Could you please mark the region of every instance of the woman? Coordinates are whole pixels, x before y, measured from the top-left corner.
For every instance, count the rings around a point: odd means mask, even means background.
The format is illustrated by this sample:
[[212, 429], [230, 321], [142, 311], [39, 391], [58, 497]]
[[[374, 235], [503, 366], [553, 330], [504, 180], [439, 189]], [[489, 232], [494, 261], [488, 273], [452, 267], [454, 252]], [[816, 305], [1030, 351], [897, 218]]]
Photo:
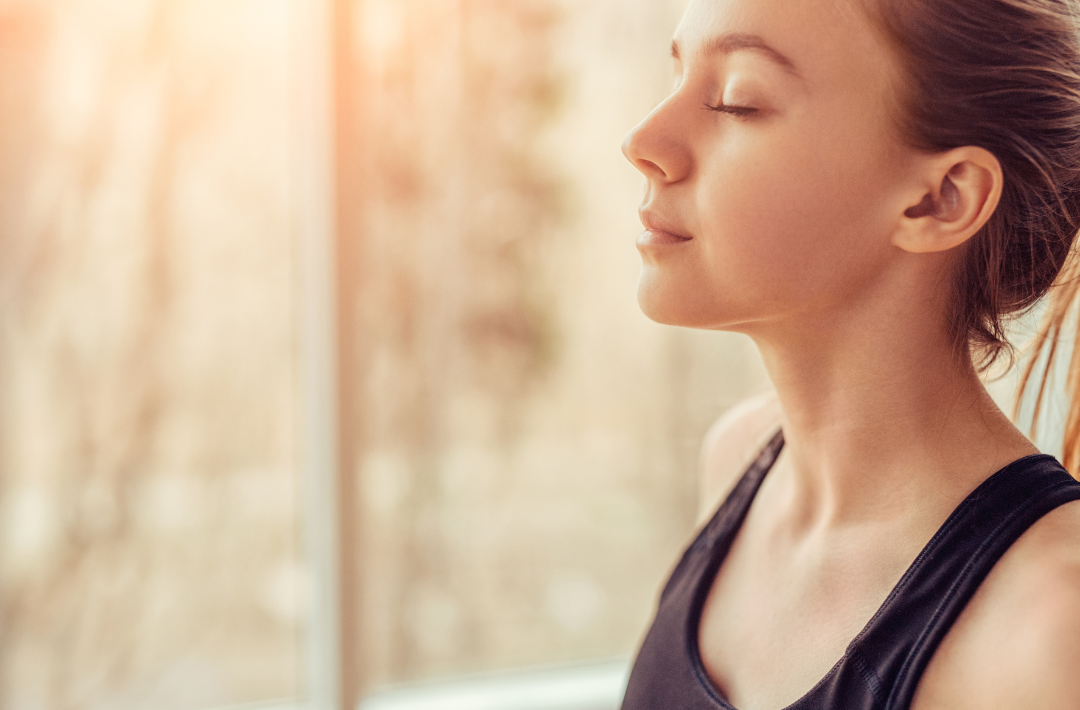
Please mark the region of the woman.
[[997, 409], [980, 382], [978, 372], [1007, 350], [1002, 323], [1046, 295], [1062, 268], [1080, 224], [1080, 55], [1076, 0], [693, 0], [672, 43], [677, 79], [673, 93], [627, 136], [623, 152], [648, 180], [642, 210], [640, 305], [660, 323], [743, 332], [757, 343], [777, 394], [742, 406], [716, 424], [705, 442], [702, 478], [711, 517], [671, 575], [630, 679], [623, 709], [942, 708], [1080, 708], [1080, 487], [1053, 458], [1044, 455]]

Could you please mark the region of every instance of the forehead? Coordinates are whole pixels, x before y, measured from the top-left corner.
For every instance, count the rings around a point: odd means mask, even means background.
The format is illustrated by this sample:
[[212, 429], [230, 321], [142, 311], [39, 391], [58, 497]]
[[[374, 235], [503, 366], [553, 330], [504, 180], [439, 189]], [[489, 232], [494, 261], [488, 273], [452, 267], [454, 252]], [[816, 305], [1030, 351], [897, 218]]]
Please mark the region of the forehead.
[[[812, 86], [841, 88], [845, 85], [866, 87], [880, 85], [893, 75], [894, 61], [886, 41], [873, 24], [860, 0], [692, 0], [675, 34], [675, 41], [682, 59], [690, 63], [698, 58], [712, 59], [715, 48], [727, 37], [734, 36], [759, 38], [768, 47], [790, 60], [793, 69]], [[768, 60], [768, 52], [750, 51], [764, 60]]]

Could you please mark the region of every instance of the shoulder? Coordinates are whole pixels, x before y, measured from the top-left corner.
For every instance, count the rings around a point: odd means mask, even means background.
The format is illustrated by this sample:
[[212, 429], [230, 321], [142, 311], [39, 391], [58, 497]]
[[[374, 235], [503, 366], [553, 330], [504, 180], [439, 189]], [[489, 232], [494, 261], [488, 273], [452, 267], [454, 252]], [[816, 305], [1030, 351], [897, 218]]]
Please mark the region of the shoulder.
[[780, 426], [781, 414], [779, 403], [774, 392], [771, 391], [745, 400], [733, 406], [715, 421], [706, 434], [700, 453], [698, 500], [698, 519], [699, 523], [708, 517]]
[[985, 708], [1041, 708], [1050, 710], [1080, 707], [1080, 504], [1080, 500], [1059, 507], [1035, 523], [998, 562], [944, 640], [927, 669], [911, 708], [918, 710]]

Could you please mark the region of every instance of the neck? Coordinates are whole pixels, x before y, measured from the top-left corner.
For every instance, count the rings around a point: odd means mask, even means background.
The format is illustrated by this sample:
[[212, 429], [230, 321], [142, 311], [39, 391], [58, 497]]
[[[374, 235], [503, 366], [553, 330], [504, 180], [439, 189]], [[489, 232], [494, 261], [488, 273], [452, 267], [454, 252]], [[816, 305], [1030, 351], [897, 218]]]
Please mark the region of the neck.
[[987, 476], [1014, 459], [1036, 450], [999, 410], [985, 390], [968, 356], [958, 357], [945, 326], [927, 332], [927, 314], [916, 309], [872, 308], [831, 315], [828, 322], [846, 325], [832, 328], [804, 320], [782, 333], [754, 335], [781, 402], [785, 438], [784, 467], [792, 482], [790, 504], [795, 519], [814, 526], [912, 515], [912, 511], [925, 511], [930, 518], [942, 517], [929, 500], [940, 501], [945, 514]]

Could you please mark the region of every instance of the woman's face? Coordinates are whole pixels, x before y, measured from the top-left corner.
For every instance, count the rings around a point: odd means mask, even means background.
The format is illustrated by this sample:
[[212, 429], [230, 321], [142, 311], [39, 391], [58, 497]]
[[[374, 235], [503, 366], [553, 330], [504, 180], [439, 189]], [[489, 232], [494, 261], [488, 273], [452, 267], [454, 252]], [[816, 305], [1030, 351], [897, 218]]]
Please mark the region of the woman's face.
[[637, 242], [643, 261], [638, 300], [646, 314], [660, 322], [697, 327], [752, 331], [757, 325], [823, 314], [863, 297], [901, 252], [889, 243], [902, 209], [899, 186], [914, 154], [898, 139], [891, 116], [896, 71], [889, 49], [854, 0], [693, 0], [674, 37], [673, 52], [677, 79], [673, 93], [626, 136], [623, 152], [648, 179], [641, 214], [646, 229]]

